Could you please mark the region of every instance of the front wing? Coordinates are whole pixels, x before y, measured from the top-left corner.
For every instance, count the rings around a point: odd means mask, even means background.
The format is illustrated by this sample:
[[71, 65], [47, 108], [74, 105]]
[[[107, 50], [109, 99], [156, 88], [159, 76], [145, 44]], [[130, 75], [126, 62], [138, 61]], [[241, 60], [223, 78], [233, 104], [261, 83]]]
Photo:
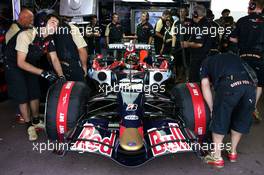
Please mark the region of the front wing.
[[137, 151], [130, 152], [122, 149], [119, 144], [119, 128], [117, 124], [112, 124], [106, 119], [85, 119], [80, 122], [76, 127], [68, 138], [67, 138], [70, 144], [70, 151], [76, 151], [82, 153], [88, 152], [89, 153], [95, 153], [103, 155], [110, 158], [115, 161], [122, 165], [127, 166], [138, 166], [148, 161], [160, 156], [182, 152], [196, 152], [200, 147], [195, 136], [192, 131], [184, 127], [181, 123], [171, 119], [160, 119], [150, 120], [144, 121], [144, 144], [143, 148]]

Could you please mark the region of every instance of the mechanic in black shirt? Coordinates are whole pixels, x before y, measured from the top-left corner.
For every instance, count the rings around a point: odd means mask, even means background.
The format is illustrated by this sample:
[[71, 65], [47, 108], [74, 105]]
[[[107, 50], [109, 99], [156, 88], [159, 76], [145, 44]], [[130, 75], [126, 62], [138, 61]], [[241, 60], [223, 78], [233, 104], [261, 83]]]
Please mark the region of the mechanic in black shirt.
[[154, 44], [155, 50], [156, 55], [159, 55], [162, 47], [164, 35], [166, 30], [165, 31], [166, 21], [169, 20], [170, 20], [171, 15], [169, 10], [165, 10], [162, 15], [160, 19], [157, 22], [154, 28], [155, 28]]
[[[109, 44], [120, 43], [122, 43], [122, 39], [135, 39], [138, 37], [134, 36], [126, 36], [124, 32], [123, 26], [120, 24], [119, 19], [119, 15], [117, 13], [113, 13], [112, 16], [112, 22], [108, 24], [105, 31], [106, 43], [107, 49], [109, 45]], [[108, 51], [109, 55], [118, 58], [122, 57], [121, 52], [119, 51], [113, 50], [115, 51]]]
[[[176, 72], [177, 77], [176, 75], [177, 80], [181, 81], [184, 77], [183, 78], [184, 73], [187, 80], [188, 80], [189, 73], [188, 72], [190, 61], [190, 49], [188, 48], [181, 48], [181, 46], [180, 42], [183, 41], [188, 41], [190, 38], [190, 32], [188, 32], [191, 28], [193, 22], [192, 19], [188, 18], [188, 11], [186, 7], [180, 7], [177, 12], [179, 17], [179, 21], [174, 21], [171, 32], [172, 34], [172, 55], [174, 56]], [[184, 28], [185, 32], [183, 31], [182, 33], [180, 32], [181, 28], [182, 27]]]
[[207, 18], [211, 28], [211, 42], [212, 40], [211, 47], [209, 53], [209, 55], [213, 55], [218, 54], [220, 53], [219, 49], [220, 43], [220, 35], [218, 31], [219, 31], [220, 25], [214, 21], [215, 16], [214, 16], [213, 12], [209, 9], [207, 9]]
[[136, 33], [137, 37], [138, 43], [147, 44], [151, 44], [153, 39], [154, 34], [154, 30], [152, 25], [148, 22], [149, 20], [149, 13], [145, 11], [143, 13], [142, 11], [141, 18], [141, 23], [137, 25]]
[[112, 22], [108, 24], [105, 31], [106, 40], [107, 48], [109, 44], [117, 43], [121, 43], [122, 41], [122, 39], [136, 39], [136, 36], [126, 36], [124, 32], [123, 26], [120, 24], [119, 19], [119, 15], [117, 13], [113, 13], [112, 16]]
[[[263, 56], [264, 50], [264, 18], [261, 14], [264, 7], [264, 0], [250, 0], [248, 10], [249, 15], [239, 19], [236, 25], [236, 28], [231, 35], [230, 40], [231, 42], [238, 43], [239, 53], [241, 58], [247, 62], [255, 71], [257, 75], [258, 79], [257, 95], [256, 100], [257, 103], [262, 93], [262, 88], [264, 85], [264, 60]], [[261, 119], [256, 108], [254, 115], [255, 114], [256, 119], [261, 120]]]
[[[202, 64], [200, 73], [201, 75], [201, 87], [204, 98], [208, 105], [211, 112], [212, 121], [211, 126], [213, 142], [215, 144], [213, 152], [205, 157], [205, 162], [220, 168], [224, 166], [224, 161], [221, 154], [221, 145], [226, 134], [228, 134], [231, 128], [231, 145], [227, 148], [229, 161], [233, 162], [237, 161], [237, 146], [243, 134], [248, 134], [252, 123], [252, 113], [254, 109], [256, 95], [255, 88], [256, 84], [254, 78], [256, 76], [252, 68], [245, 63], [239, 56], [230, 53], [218, 54], [220, 55], [209, 56]], [[214, 102], [213, 99], [210, 85], [212, 82], [215, 93]]]
[[97, 16], [96, 15], [92, 15], [94, 16], [91, 16], [90, 24], [88, 25], [89, 29], [86, 33], [88, 48], [88, 54], [91, 55], [100, 54], [101, 52], [100, 40], [101, 34], [101, 30], [97, 20]]
[[219, 25], [223, 27], [224, 25], [224, 18], [229, 16], [231, 11], [228, 9], [224, 9], [221, 13], [222, 16], [218, 19], [215, 20], [215, 22], [219, 24]]
[[87, 69], [88, 60], [87, 62], [88, 58], [87, 49], [86, 51], [87, 44], [84, 39], [82, 34], [77, 26], [71, 24], [67, 24], [67, 23], [63, 21], [59, 26], [59, 29], [55, 35], [51, 38], [51, 42], [49, 42], [49, 54], [51, 58], [56, 59], [54, 58], [59, 59], [65, 76], [68, 81], [85, 81], [85, 79], [87, 75], [88, 67]]
[[211, 38], [209, 30], [210, 26], [207, 19], [206, 18], [206, 9], [203, 5], [198, 5], [194, 7], [193, 17], [193, 21], [194, 21], [193, 25], [191, 28], [192, 35], [189, 41], [185, 41], [181, 43], [181, 47], [184, 48], [190, 48], [190, 70], [189, 81], [192, 82], [198, 82], [200, 81], [199, 72], [200, 67], [202, 62], [207, 56], [211, 47]]
[[220, 45], [220, 51], [223, 53], [230, 51], [236, 52], [237, 48], [236, 50], [236, 44], [231, 42], [230, 41], [230, 37], [231, 33], [234, 29], [235, 26], [233, 17], [231, 16], [227, 16], [229, 17], [224, 17], [224, 26], [225, 30], [221, 38]]
[[123, 28], [124, 27], [120, 24], [119, 19], [119, 15], [117, 13], [113, 13], [112, 16], [112, 22], [108, 24], [105, 31], [106, 40], [107, 48], [109, 44], [116, 43], [120, 43], [122, 42], [122, 38], [125, 36]]
[[[40, 89], [38, 79], [39, 75], [44, 78], [50, 80], [48, 81], [53, 82], [58, 78], [55, 74], [42, 69], [38, 68], [38, 64], [41, 57], [44, 53], [46, 49], [46, 44], [48, 36], [53, 34], [57, 27], [59, 21], [57, 16], [53, 14], [49, 14], [44, 11], [37, 14], [35, 24], [38, 29], [29, 29], [22, 31], [17, 32], [8, 42], [6, 48], [5, 57], [6, 55], [5, 66], [6, 77], [8, 88], [8, 93], [11, 98], [19, 105], [20, 113], [24, 118], [27, 126], [27, 130], [29, 137], [30, 141], [36, 140], [38, 136], [36, 135], [35, 127], [44, 128], [44, 123], [39, 118], [39, 107]], [[63, 75], [59, 60], [55, 59], [51, 59], [53, 66], [59, 77], [63, 77]], [[31, 115], [32, 117], [32, 124], [31, 121]]]

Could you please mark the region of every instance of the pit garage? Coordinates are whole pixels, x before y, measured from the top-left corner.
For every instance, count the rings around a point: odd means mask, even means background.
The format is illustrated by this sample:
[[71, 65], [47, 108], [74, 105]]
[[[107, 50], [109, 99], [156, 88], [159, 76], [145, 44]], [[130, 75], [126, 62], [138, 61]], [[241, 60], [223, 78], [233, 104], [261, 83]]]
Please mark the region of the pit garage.
[[[251, 130], [248, 135], [244, 135], [238, 149], [239, 159], [234, 163], [228, 162], [223, 149], [223, 156], [226, 163], [224, 168], [220, 169], [212, 167], [204, 163], [204, 157], [213, 149], [210, 129], [211, 123], [210, 109], [204, 98], [201, 83], [188, 81], [187, 56], [186, 51], [180, 51], [183, 62], [183, 77], [179, 79], [175, 64], [176, 59], [174, 54], [155, 53], [154, 42], [146, 43], [137, 42], [137, 27], [141, 20], [142, 11], [147, 11], [149, 15], [149, 23], [155, 28], [164, 11], [169, 10], [173, 23], [181, 20], [179, 9], [187, 9], [187, 17], [191, 19], [195, 15], [194, 10], [197, 5], [201, 5], [207, 9], [211, 9], [216, 0], [171, 0], [166, 1], [152, 0], [71, 0], [50, 0], [46, 1], [36, 0], [2, 0], [0, 8], [0, 127], [0, 174], [6, 175], [63, 174], [141, 174], [195, 174], [207, 175], [211, 174], [254, 175], [263, 174], [264, 155], [264, 142], [261, 135], [264, 130], [263, 121], [254, 118]], [[62, 66], [64, 77], [57, 76], [57, 80], [51, 83], [45, 79], [49, 74], [39, 77], [40, 91], [39, 117], [43, 122], [44, 128], [35, 128], [38, 139], [29, 141], [26, 129], [28, 123], [23, 123], [23, 117], [19, 111], [19, 104], [15, 103], [8, 95], [9, 86], [7, 78], [6, 33], [13, 21], [18, 20], [23, 8], [29, 9], [36, 15], [43, 12], [52, 11], [69, 24], [79, 27], [80, 34], [84, 34], [83, 38], [88, 37], [87, 32], [94, 32], [94, 28], [89, 27], [96, 15], [100, 33], [98, 40], [93, 40], [95, 46], [91, 54], [89, 43], [87, 47], [87, 70], [83, 82], [79, 81], [69, 80]], [[121, 42], [108, 43], [109, 38], [105, 36], [114, 15], [118, 15], [124, 34]], [[38, 65], [44, 70], [52, 71], [52, 63], [47, 52], [41, 58]], [[260, 119], [264, 116], [262, 95], [257, 106]], [[228, 145], [231, 136], [227, 136], [224, 142]], [[236, 13], [237, 17], [244, 16], [244, 12]], [[224, 4], [224, 8], [233, 8], [228, 4]], [[183, 37], [176, 38], [181, 42]], [[60, 60], [61, 65], [66, 63]]]

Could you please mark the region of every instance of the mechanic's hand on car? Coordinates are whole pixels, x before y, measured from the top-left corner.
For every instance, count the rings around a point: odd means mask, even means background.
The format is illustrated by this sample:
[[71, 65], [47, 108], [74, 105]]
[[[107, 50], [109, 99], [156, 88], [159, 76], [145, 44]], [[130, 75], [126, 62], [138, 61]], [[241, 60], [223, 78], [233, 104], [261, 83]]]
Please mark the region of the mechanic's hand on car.
[[45, 71], [45, 70], [39, 75], [42, 77], [46, 79], [50, 82], [53, 82], [57, 80], [57, 75], [52, 72], [48, 71]]

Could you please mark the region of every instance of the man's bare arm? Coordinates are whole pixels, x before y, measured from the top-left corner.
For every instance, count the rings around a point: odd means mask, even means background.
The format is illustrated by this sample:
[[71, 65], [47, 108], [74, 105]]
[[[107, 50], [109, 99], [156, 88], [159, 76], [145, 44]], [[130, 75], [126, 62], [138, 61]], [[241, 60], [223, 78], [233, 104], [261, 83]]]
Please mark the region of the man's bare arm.
[[87, 68], [88, 54], [86, 48], [79, 48], [78, 50], [82, 66], [83, 69], [85, 73], [85, 77], [87, 75], [87, 71], [88, 67]]
[[201, 81], [201, 87], [203, 95], [203, 96], [205, 100], [208, 105], [209, 108], [212, 114], [213, 108], [213, 99], [211, 89], [209, 78], [203, 78]]
[[59, 59], [56, 52], [51, 52], [49, 53], [53, 67], [59, 77], [63, 76], [63, 73], [61, 65], [59, 61]]
[[17, 51], [17, 63], [18, 67], [25, 71], [29, 72], [36, 75], [40, 75], [43, 71], [43, 70], [36, 67], [26, 61], [27, 54], [23, 52], [19, 51]]

